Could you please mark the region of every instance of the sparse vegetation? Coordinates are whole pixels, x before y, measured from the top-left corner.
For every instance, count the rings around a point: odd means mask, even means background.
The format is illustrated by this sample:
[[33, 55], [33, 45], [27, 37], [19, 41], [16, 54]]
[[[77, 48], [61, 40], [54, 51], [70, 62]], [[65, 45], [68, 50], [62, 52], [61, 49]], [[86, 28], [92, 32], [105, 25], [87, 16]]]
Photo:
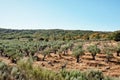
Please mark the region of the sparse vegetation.
[[117, 31], [113, 33], [113, 39], [116, 41], [120, 41], [120, 31]]
[[[70, 31], [64, 30], [66, 31], [60, 30], [42, 30], [44, 31], [39, 30], [33, 31], [35, 30], [8, 30], [0, 29], [0, 61], [1, 59], [0, 66], [0, 79], [3, 80], [118, 80], [114, 78], [112, 78], [112, 76], [116, 76], [111, 74], [110, 77], [105, 77], [107, 72], [109, 71], [104, 70], [103, 68], [108, 66], [109, 64], [113, 66], [115, 66], [113, 65], [119, 66], [118, 60], [120, 52], [120, 46], [119, 42], [112, 41], [113, 38], [110, 39], [108, 35], [109, 32], [103, 32], [83, 31], [76, 31], [68, 30]], [[97, 66], [98, 70], [89, 70], [85, 71], [87, 68], [88, 70], [90, 66], [91, 69], [91, 67], [96, 69]], [[64, 63], [68, 63], [64, 66], [66, 67], [65, 69], [60, 69], [62, 68], [60, 67], [64, 65]], [[67, 68], [70, 69], [70, 70], [71, 71], [67, 71]], [[120, 76], [120, 74], [118, 74], [117, 73], [117, 77]], [[75, 70], [71, 70], [72, 69], [77, 69], [77, 71]], [[113, 57], [115, 53], [116, 57]], [[84, 66], [88, 66], [86, 67], [84, 69]], [[92, 59], [91, 61], [91, 57], [92, 55]], [[8, 62], [5, 61], [8, 60]], [[104, 62], [107, 61], [107, 63]], [[89, 53], [86, 52], [88, 51]], [[101, 54], [104, 53], [106, 54]], [[90, 55], [90, 60], [89, 58]]]
[[85, 71], [86, 72], [74, 71], [69, 71], [63, 70], [58, 73], [48, 70], [42, 68], [38, 66], [32, 66], [32, 62], [29, 60], [20, 60], [17, 64], [19, 65], [15, 66], [11, 66], [7, 65], [3, 62], [0, 62], [0, 72], [3, 72], [3, 74], [0, 74], [0, 79], [3, 80], [15, 80], [13, 79], [18, 80], [76, 80], [74, 79], [79, 80], [116, 80], [115, 78], [105, 77], [104, 76], [102, 73], [103, 72], [93, 70]]

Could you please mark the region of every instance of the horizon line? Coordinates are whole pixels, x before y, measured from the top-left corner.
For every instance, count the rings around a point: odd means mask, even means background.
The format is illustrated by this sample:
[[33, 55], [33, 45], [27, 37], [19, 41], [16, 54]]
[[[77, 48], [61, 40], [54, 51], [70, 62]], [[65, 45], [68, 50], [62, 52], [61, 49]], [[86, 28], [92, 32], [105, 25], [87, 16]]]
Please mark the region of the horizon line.
[[68, 30], [75, 31], [79, 30], [82, 31], [87, 31], [100, 32], [111, 32], [120, 31], [118, 30], [112, 31], [108, 31], [96, 30], [83, 29], [68, 29], [56, 28], [50, 28], [52, 29], [48, 28], [49, 29], [45, 28], [41, 28], [41, 29], [40, 28], [32, 29], [27, 28], [29, 29], [21, 29], [17, 28], [19, 29], [11, 28], [1, 28], [0, 26], [0, 29], [4, 29], [17, 30], [65, 30], [68, 31], [66, 30], [70, 31]]

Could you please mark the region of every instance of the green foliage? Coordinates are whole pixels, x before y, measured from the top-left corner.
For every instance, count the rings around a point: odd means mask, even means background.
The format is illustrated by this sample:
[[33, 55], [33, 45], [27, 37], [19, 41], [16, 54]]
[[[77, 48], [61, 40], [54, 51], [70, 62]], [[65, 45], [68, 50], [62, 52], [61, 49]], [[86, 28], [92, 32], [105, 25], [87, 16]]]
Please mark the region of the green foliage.
[[101, 71], [95, 70], [88, 70], [84, 72], [76, 71], [70, 71], [62, 70], [60, 73], [65, 80], [120, 80], [116, 78], [106, 77], [105, 77]]
[[[44, 69], [38, 66], [39, 67], [33, 66], [34, 57], [35, 58], [39, 57], [37, 55], [37, 54], [42, 53], [43, 57], [43, 60], [45, 60], [46, 56], [50, 54], [51, 52], [58, 53], [61, 57], [61, 53], [65, 52], [64, 53], [66, 56], [68, 52], [70, 49], [77, 60], [78, 63], [79, 61], [81, 56], [84, 55], [83, 45], [81, 44], [76, 44], [76, 43], [84, 41], [84, 39], [88, 40], [89, 39], [103, 39], [103, 36], [106, 40], [108, 33], [106, 32], [101, 32], [85, 31], [75, 30], [77, 31], [67, 30], [1, 30], [0, 28], [0, 52], [1, 56], [6, 57], [7, 57], [12, 60], [17, 60], [17, 65], [15, 66], [9, 66], [2, 62], [0, 62], [0, 80], [91, 80], [101, 80], [99, 79], [106, 80], [112, 80], [111, 78], [105, 77], [104, 77], [102, 73], [98, 71], [88, 71], [84, 72], [76, 71], [62, 71], [57, 73], [55, 72]], [[96, 54], [99, 53], [100, 53], [100, 49], [96, 46], [98, 45], [91, 45], [88, 47], [88, 51], [92, 54], [93, 59], [95, 59]], [[112, 52], [112, 48], [105, 50], [106, 56], [108, 60], [108, 62], [111, 58]], [[116, 48], [117, 53], [120, 53], [120, 48], [118, 45]], [[119, 39], [119, 35], [115, 36], [114, 37], [114, 38], [117, 37], [117, 42]], [[24, 60], [20, 60], [25, 57], [30, 59], [27, 60], [23, 59]], [[88, 36], [91, 35], [91, 38]]]
[[75, 46], [75, 47], [72, 52], [73, 52], [73, 54], [77, 60], [76, 62], [80, 62], [79, 61], [80, 56], [84, 55], [84, 50], [82, 49], [82, 45], [79, 45]]
[[116, 41], [120, 41], [120, 31], [117, 31], [113, 33], [113, 39]]
[[50, 48], [46, 48], [43, 52], [42, 50], [43, 58], [42, 60], [44, 61], [47, 55], [49, 55], [51, 50]]
[[6, 66], [6, 64], [5, 63], [0, 61], [0, 70], [4, 69]]
[[93, 58], [94, 61], [95, 59], [95, 57], [97, 53], [100, 53], [100, 49], [96, 46], [98, 45], [91, 45], [87, 47], [88, 50], [91, 54]]
[[104, 78], [103, 73], [101, 71], [95, 70], [87, 70], [89, 71], [85, 72], [86, 78], [88, 80], [103, 80]]
[[19, 65], [20, 71], [21, 69], [23, 73], [24, 72], [25, 77], [26, 75], [26, 80], [65, 80], [60, 76], [62, 75], [60, 75], [48, 70], [46, 70], [38, 66], [39, 67], [35, 66], [37, 67], [33, 67], [31, 61], [27, 60], [23, 60], [25, 61], [21, 60], [23, 61], [18, 62], [18, 67]]
[[62, 70], [61, 73], [62, 77], [66, 80], [85, 80], [85, 78], [84, 74], [79, 71], [70, 71]]
[[68, 49], [71, 47], [67, 44], [65, 44], [61, 46], [61, 49], [64, 53], [64, 55], [67, 55], [68, 51]]
[[[97, 39], [101, 39], [103, 38], [102, 35], [109, 35], [107, 34], [110, 32], [98, 32], [90, 31], [74, 30], [60, 30], [56, 29], [52, 30], [18, 30], [4, 29], [0, 29], [0, 39], [13, 40], [15, 39], [28, 41], [32, 41], [36, 40], [41, 41], [53, 41], [60, 40], [67, 41], [79, 39], [83, 39], [86, 40], [86, 39], [88, 40], [90, 35], [92, 35], [91, 39], [92, 38]], [[108, 37], [104, 36], [105, 39], [106, 38]]]
[[105, 52], [107, 60], [107, 62], [110, 62], [110, 60], [113, 56], [112, 51], [110, 47], [106, 48], [105, 47]]
[[116, 48], [116, 51], [118, 57], [120, 53], [120, 44], [119, 42]]
[[80, 49], [76, 50], [73, 51], [73, 54], [75, 57], [84, 55], [84, 49], [83, 51], [80, 47]]
[[23, 76], [20, 75], [23, 75], [18, 68], [19, 67], [14, 66], [10, 66], [5, 64], [4, 62], [0, 62], [0, 80], [25, 80], [27, 79]]
[[63, 70], [59, 72], [55, 72], [41, 68], [40, 66], [33, 66], [31, 60], [29, 59], [20, 59], [22, 60], [18, 61], [17, 66], [11, 66], [7, 65], [3, 62], [0, 62], [0, 80], [119, 80], [119, 78], [115, 78], [105, 77], [101, 71], [95, 70], [88, 70], [84, 72], [77, 71], [73, 70], [75, 71], [71, 71]]

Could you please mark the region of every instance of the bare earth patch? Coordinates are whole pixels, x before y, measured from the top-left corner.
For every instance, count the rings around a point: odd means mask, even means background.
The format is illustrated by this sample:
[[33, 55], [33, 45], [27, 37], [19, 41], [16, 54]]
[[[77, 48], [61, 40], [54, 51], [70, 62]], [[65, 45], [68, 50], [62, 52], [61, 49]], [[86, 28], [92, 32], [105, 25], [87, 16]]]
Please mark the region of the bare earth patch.
[[[112, 59], [111, 62], [107, 63], [105, 61], [106, 59], [104, 54], [97, 54], [96, 59], [97, 60], [92, 60], [92, 58], [90, 54], [91, 53], [86, 53], [85, 55], [81, 57], [81, 61], [78, 63], [76, 63], [76, 59], [72, 56], [70, 50], [69, 52], [69, 56], [62, 56], [62, 58], [58, 58], [60, 57], [56, 54], [51, 54], [51, 57], [48, 57], [44, 60], [46, 61], [37, 61], [33, 64], [41, 66], [50, 70], [59, 71], [60, 71], [62, 66], [65, 64], [67, 64], [66, 67], [67, 70], [78, 70], [83, 71], [91, 69], [96, 69], [102, 71], [105, 75], [109, 76], [113, 76], [116, 77], [120, 76], [120, 66], [119, 62], [118, 64], [116, 59]], [[42, 58], [42, 55], [39, 57]]]

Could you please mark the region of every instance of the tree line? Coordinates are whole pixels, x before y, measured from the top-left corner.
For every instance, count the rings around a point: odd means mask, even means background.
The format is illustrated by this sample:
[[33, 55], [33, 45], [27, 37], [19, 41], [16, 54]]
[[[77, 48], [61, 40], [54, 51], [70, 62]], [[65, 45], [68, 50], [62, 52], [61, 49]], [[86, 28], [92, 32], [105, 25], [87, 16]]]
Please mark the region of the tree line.
[[74, 40], [78, 39], [85, 40], [116, 40], [116, 41], [120, 40], [119, 36], [120, 32], [120, 31], [110, 32], [95, 31], [75, 30], [63, 30], [59, 29], [43, 30], [20, 30], [4, 29], [0, 29], [0, 39], [10, 39], [8, 40], [15, 39], [19, 39], [17, 40], [21, 39], [36, 40], [41, 41], [45, 40], [44, 41], [61, 40]]

